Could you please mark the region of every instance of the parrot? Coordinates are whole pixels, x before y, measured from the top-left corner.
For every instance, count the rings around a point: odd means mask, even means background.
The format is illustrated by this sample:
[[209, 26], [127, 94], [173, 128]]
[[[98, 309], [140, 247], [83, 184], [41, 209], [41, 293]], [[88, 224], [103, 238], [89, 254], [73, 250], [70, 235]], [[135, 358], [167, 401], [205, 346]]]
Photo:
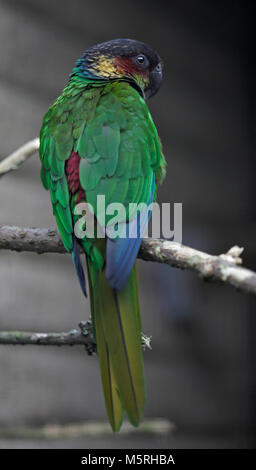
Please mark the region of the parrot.
[[[156, 94], [162, 82], [162, 61], [157, 53], [145, 43], [131, 39], [114, 39], [89, 47], [76, 62], [62, 93], [50, 107], [43, 118], [40, 136], [41, 181], [44, 188], [49, 191], [53, 213], [66, 251], [71, 253], [76, 273], [85, 298], [89, 289], [92, 327], [95, 340], [107, 415], [113, 431], [119, 431], [125, 412], [132, 425], [138, 426], [142, 418], [145, 401], [145, 388], [141, 336], [142, 332], [136, 269], [136, 260], [143, 234], [150, 220], [152, 203], [156, 200], [156, 187], [163, 181], [166, 171], [166, 162], [157, 130], [145, 101]], [[97, 199], [99, 195], [104, 196], [106, 205], [117, 202], [124, 206], [120, 222], [124, 228], [124, 236], [111, 237], [106, 234], [98, 238], [95, 233], [90, 237], [78, 238], [74, 230], [79, 217], [75, 207], [84, 202], [93, 208], [95, 221], [100, 218], [97, 212]], [[142, 204], [147, 207], [140, 212], [129, 212], [130, 204]], [[84, 252], [86, 261], [88, 289], [81, 256]], [[112, 218], [106, 213], [106, 224]]]

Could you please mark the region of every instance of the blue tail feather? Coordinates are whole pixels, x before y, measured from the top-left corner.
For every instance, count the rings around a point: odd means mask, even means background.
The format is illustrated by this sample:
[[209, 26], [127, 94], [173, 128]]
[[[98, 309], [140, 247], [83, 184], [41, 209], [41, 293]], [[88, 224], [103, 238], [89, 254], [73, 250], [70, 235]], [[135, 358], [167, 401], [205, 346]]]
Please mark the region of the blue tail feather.
[[[110, 286], [118, 291], [122, 290], [125, 285], [135, 261], [140, 247], [142, 234], [145, 230], [146, 226], [151, 215], [151, 210], [140, 211], [137, 217], [129, 223], [126, 224], [126, 234], [131, 236], [124, 238], [112, 239], [108, 238], [107, 241], [106, 264], [106, 276]], [[152, 188], [148, 205], [148, 208], [153, 201], [155, 186], [155, 180], [153, 174], [152, 184]]]
[[81, 262], [80, 257], [80, 253], [78, 244], [76, 241], [75, 237], [73, 237], [73, 247], [72, 256], [73, 262], [77, 275], [81, 288], [85, 296], [86, 297], [87, 297], [86, 284], [84, 272]]

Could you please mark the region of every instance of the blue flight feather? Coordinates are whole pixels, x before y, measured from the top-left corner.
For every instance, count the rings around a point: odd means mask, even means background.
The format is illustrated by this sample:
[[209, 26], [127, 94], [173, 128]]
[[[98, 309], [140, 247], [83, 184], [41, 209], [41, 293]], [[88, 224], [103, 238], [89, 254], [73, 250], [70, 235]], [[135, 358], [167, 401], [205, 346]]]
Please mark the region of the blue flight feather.
[[[151, 215], [151, 210], [140, 211], [137, 217], [129, 223], [125, 224], [126, 233], [128, 238], [107, 239], [106, 256], [106, 277], [110, 286], [118, 291], [122, 290], [126, 283], [138, 253], [141, 242], [141, 238], [144, 232], [149, 219]], [[148, 207], [152, 204], [155, 190], [155, 178], [153, 173], [152, 184], [152, 188], [148, 205]]]
[[76, 241], [75, 237], [73, 237], [73, 247], [72, 256], [73, 262], [77, 275], [81, 288], [85, 296], [86, 297], [87, 297], [86, 286], [84, 271], [82, 266], [80, 258], [80, 254], [79, 247]]

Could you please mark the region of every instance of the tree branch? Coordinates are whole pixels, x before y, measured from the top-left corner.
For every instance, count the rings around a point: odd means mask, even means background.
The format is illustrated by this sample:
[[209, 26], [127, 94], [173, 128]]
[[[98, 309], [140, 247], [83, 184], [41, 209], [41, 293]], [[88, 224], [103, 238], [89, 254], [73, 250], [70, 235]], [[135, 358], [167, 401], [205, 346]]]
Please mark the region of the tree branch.
[[16, 169], [39, 149], [39, 138], [35, 138], [22, 146], [10, 155], [4, 159], [0, 162], [0, 177], [10, 172], [11, 171]]
[[[72, 439], [86, 437], [92, 437], [96, 438], [108, 435], [112, 435], [113, 432], [108, 422], [87, 421], [87, 422], [56, 424], [46, 424], [42, 426], [30, 426], [0, 427], [0, 438], [29, 439], [55, 439]], [[176, 427], [174, 423], [162, 418], [156, 418], [149, 420], [143, 420], [138, 428], [134, 427], [125, 420], [120, 431], [120, 435], [131, 435], [129, 434], [145, 435], [153, 437], [156, 435], [164, 436], [176, 430]]]
[[[194, 272], [202, 278], [207, 280], [218, 281], [232, 286], [242, 291], [256, 294], [256, 273], [240, 266], [242, 261], [240, 255], [244, 249], [234, 246], [225, 254], [217, 256], [211, 255], [177, 243], [159, 239], [143, 239], [138, 257], [146, 261], [152, 261], [167, 264], [173, 267], [190, 270]], [[65, 253], [65, 249], [60, 237], [56, 230], [33, 228], [23, 228], [12, 226], [0, 226], [0, 249], [35, 252], [39, 254], [46, 253]]]
[[5, 345], [35, 345], [62, 346], [67, 345], [71, 346], [78, 345], [84, 345], [89, 352], [95, 352], [95, 343], [93, 339], [91, 324], [90, 322], [81, 322], [79, 325], [80, 331], [75, 329], [68, 332], [54, 333], [48, 332], [50, 333], [23, 332], [25, 331], [0, 331], [0, 344]]
[[[90, 355], [96, 352], [96, 345], [93, 336], [91, 321], [80, 321], [79, 326], [80, 330], [74, 329], [68, 332], [52, 333], [53, 332], [43, 333], [34, 332], [14, 331], [0, 331], [0, 345], [28, 345], [51, 346], [72, 346], [81, 345], [85, 346], [86, 352]], [[150, 340], [151, 342], [151, 337], [147, 336], [143, 333], [141, 333], [141, 344], [143, 349], [147, 348], [151, 349]]]

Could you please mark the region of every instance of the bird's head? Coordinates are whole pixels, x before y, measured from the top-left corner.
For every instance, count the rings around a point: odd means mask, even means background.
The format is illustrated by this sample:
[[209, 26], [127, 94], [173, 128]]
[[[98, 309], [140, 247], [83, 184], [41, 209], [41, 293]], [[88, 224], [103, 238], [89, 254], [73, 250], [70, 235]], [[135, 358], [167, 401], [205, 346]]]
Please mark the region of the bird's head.
[[77, 62], [72, 74], [81, 76], [88, 79], [105, 81], [114, 80], [123, 80], [128, 82], [139, 91], [142, 96], [148, 98], [156, 94], [161, 84], [162, 78], [162, 69], [161, 60], [157, 53], [152, 50], [149, 46], [139, 41], [128, 39], [115, 39], [94, 46], [86, 50], [82, 56]]

